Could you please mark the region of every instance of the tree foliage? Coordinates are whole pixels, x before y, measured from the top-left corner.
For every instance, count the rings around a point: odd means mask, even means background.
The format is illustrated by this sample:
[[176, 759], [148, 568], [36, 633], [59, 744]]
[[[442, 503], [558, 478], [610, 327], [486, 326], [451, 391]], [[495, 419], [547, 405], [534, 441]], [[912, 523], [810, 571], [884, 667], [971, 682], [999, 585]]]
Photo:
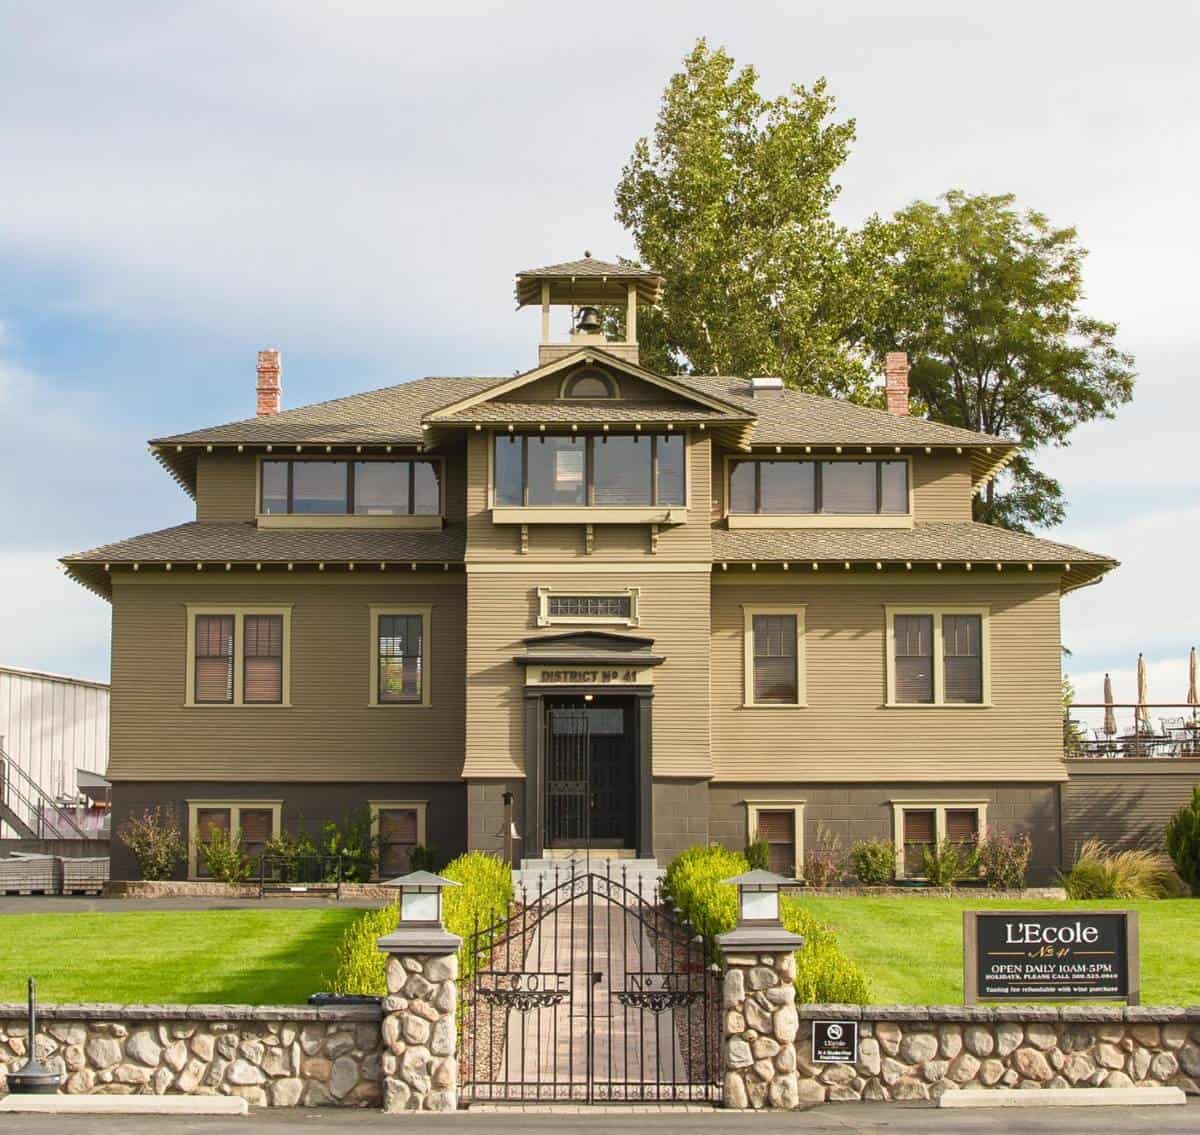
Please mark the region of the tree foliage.
[[855, 241], [829, 214], [840, 187], [833, 181], [854, 137], [854, 122], [832, 122], [835, 106], [823, 80], [768, 100], [756, 90], [758, 75], [750, 66], [737, 71], [732, 57], [700, 39], [666, 87], [653, 137], [638, 140], [616, 190], [617, 218], [634, 236], [640, 258], [664, 276], [663, 303], [638, 323], [643, 362], [659, 371], [781, 376], [792, 385], [829, 394], [869, 398], [868, 360], [851, 346], [846, 331], [863, 320]]
[[1073, 227], [1055, 227], [1041, 212], [1018, 209], [1012, 195], [971, 195], [955, 189], [935, 203], [916, 202], [887, 221], [871, 220], [865, 230], [883, 257], [881, 297], [868, 337], [877, 355], [896, 348], [907, 350], [913, 363], [908, 382], [918, 410], [939, 421], [1021, 440], [1021, 450], [999, 483], [992, 482], [976, 505], [976, 519], [1017, 529], [1058, 524], [1065, 514], [1061, 484], [1035, 466], [1036, 449], [1067, 444], [1070, 433], [1083, 422], [1109, 417], [1133, 396], [1133, 359], [1115, 346], [1116, 326], [1082, 313], [1084, 251]]
[[1057, 524], [1065, 515], [1062, 487], [1035, 464], [1038, 448], [1063, 444], [1082, 422], [1110, 416], [1133, 395], [1133, 360], [1115, 344], [1116, 326], [1082, 313], [1084, 252], [1072, 227], [1054, 227], [1042, 213], [1018, 209], [1011, 195], [988, 196], [952, 191], [935, 203], [919, 201], [886, 220], [874, 216], [856, 233], [834, 222], [830, 211], [841, 189], [835, 180], [856, 134], [853, 120], [835, 121], [836, 105], [823, 80], [770, 99], [757, 91], [758, 73], [700, 39], [664, 91], [654, 134], [637, 141], [616, 190], [616, 217], [634, 237], [640, 259], [664, 275], [663, 303], [640, 318], [639, 336], [644, 364], [660, 371], [782, 376], [789, 386], [880, 406], [875, 376], [886, 350], [905, 349], [912, 358], [913, 411], [944, 422], [1020, 440], [1021, 451], [976, 504], [976, 519], [1018, 529]]

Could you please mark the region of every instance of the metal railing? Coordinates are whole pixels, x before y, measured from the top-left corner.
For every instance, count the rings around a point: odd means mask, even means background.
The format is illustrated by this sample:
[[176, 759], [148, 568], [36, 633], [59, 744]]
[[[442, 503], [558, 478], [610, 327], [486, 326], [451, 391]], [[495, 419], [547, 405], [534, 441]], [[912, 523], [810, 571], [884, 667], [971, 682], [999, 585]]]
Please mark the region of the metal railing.
[[[1148, 703], [1074, 703], [1064, 718], [1064, 754], [1069, 759], [1200, 759], [1200, 708], [1186, 703]], [[1106, 711], [1111, 711], [1112, 719], [1105, 725]]]
[[69, 807], [55, 800], [0, 746], [0, 817], [28, 838], [35, 839], [84, 839], [93, 838], [78, 824], [70, 813]]
[[264, 853], [259, 857], [259, 898], [269, 894], [330, 894], [340, 898], [342, 883], [356, 880], [361, 872], [360, 860], [342, 855], [283, 855]]

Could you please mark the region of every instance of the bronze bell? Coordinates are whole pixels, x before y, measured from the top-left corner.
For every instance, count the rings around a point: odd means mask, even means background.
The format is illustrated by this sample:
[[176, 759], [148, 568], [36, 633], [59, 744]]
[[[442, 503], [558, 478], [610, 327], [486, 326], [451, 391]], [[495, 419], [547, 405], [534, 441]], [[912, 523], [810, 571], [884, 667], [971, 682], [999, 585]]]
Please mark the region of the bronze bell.
[[599, 312], [595, 307], [587, 306], [579, 309], [576, 325], [577, 331], [585, 333], [599, 333], [602, 328], [602, 324]]

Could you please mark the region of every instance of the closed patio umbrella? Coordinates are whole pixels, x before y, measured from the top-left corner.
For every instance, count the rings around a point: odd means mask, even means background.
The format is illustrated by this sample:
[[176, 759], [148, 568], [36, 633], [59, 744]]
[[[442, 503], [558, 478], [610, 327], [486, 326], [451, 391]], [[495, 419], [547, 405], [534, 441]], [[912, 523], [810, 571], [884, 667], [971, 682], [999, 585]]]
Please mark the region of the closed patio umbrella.
[[1137, 702], [1135, 710], [1135, 725], [1137, 732], [1152, 732], [1152, 727], [1149, 717], [1147, 704], [1148, 699], [1146, 666], [1143, 654], [1139, 652], [1137, 664]]
[[1117, 732], [1117, 724], [1113, 704], [1113, 689], [1110, 675], [1106, 673], [1104, 681], [1104, 694], [1105, 710], [1102, 730], [1106, 736], [1113, 737]]
[[1193, 646], [1190, 651], [1189, 658], [1189, 683], [1186, 701], [1188, 705], [1192, 707], [1194, 716], [1196, 710], [1200, 705], [1200, 693], [1198, 693], [1198, 670], [1197, 649]]

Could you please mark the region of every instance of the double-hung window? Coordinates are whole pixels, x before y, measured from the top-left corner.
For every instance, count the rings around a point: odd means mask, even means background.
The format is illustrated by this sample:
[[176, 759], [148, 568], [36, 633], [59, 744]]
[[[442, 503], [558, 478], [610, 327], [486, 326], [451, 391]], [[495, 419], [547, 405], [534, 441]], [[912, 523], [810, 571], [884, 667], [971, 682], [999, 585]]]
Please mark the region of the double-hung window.
[[369, 704], [373, 706], [430, 706], [430, 628], [431, 606], [371, 606], [369, 610], [371, 663]]
[[187, 666], [185, 704], [191, 706], [287, 706], [290, 701], [290, 607], [241, 606], [187, 606]]
[[892, 800], [893, 822], [897, 859], [897, 873], [899, 877], [918, 878], [925, 874], [925, 853], [931, 853], [944, 841], [948, 840], [964, 849], [973, 848], [987, 833], [987, 802], [982, 800]]
[[209, 876], [202, 847], [216, 839], [221, 842], [237, 838], [246, 857], [253, 862], [256, 874], [259, 859], [266, 849], [267, 842], [280, 834], [282, 800], [188, 799], [188, 857], [190, 878]]
[[744, 605], [744, 705], [748, 707], [802, 706], [806, 703], [804, 634], [805, 614], [803, 606], [769, 607], [757, 605]]
[[990, 704], [990, 630], [988, 609], [981, 607], [958, 607], [926, 608], [890, 605], [886, 610], [888, 646], [887, 699], [889, 705], [977, 706]]

